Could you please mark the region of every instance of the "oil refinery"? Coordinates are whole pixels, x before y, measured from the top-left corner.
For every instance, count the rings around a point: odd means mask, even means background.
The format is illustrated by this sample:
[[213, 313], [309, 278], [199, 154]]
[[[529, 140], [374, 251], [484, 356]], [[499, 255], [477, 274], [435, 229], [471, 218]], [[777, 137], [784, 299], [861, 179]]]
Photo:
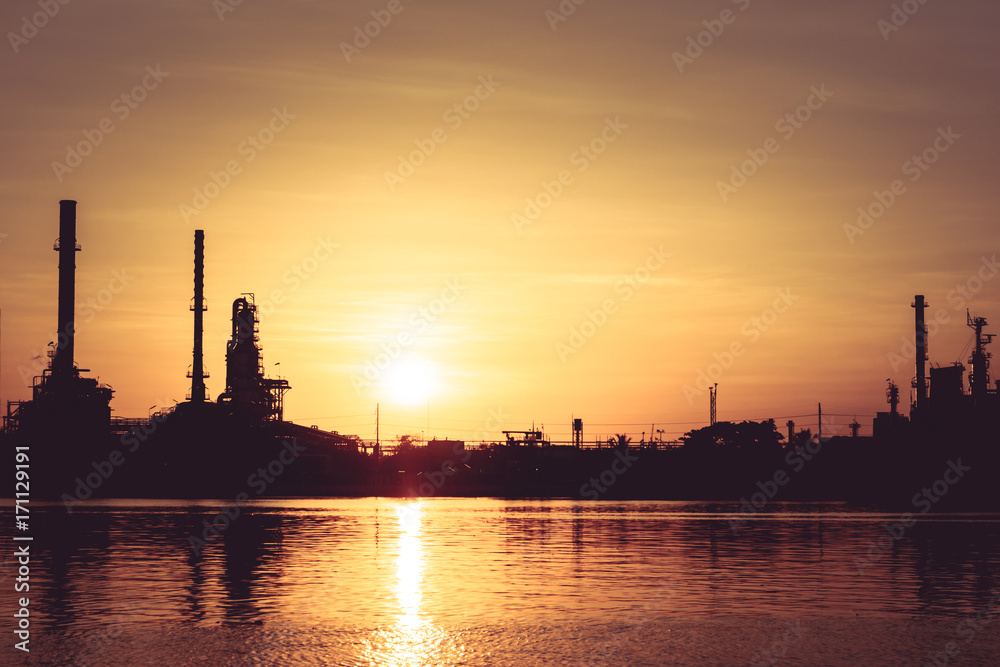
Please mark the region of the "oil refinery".
[[59, 203], [58, 274], [58, 340], [49, 354], [48, 366], [32, 381], [30, 400], [8, 400], [0, 435], [5, 446], [30, 447], [33, 493], [72, 504], [94, 497], [232, 497], [252, 491], [258, 495], [415, 496], [435, 495], [600, 498], [735, 499], [788, 467], [785, 499], [850, 500], [891, 500], [953, 459], [972, 463], [971, 479], [951, 501], [988, 502], [991, 481], [998, 470], [997, 430], [1000, 411], [1000, 381], [991, 381], [988, 319], [967, 312], [967, 325], [974, 333], [967, 389], [965, 364], [929, 365], [925, 296], [913, 298], [915, 363], [909, 416], [899, 411], [901, 389], [890, 380], [886, 395], [890, 410], [876, 414], [871, 437], [861, 437], [856, 419], [849, 435], [822, 436], [798, 431], [789, 420], [787, 440], [773, 421], [734, 423], [716, 421], [717, 386], [710, 388], [710, 425], [688, 433], [681, 442], [667, 444], [652, 438], [633, 444], [625, 434], [590, 448], [583, 443], [583, 419], [572, 420], [573, 442], [553, 444], [540, 429], [503, 431], [506, 440], [467, 447], [463, 441], [432, 440], [424, 447], [386, 448], [381, 444], [297, 424], [284, 419], [284, 396], [292, 387], [287, 379], [265, 376], [255, 295], [242, 293], [232, 301], [231, 334], [225, 350], [226, 388], [214, 401], [207, 393], [203, 364], [205, 232], [194, 231], [191, 390], [184, 401], [144, 418], [112, 417], [113, 390], [74, 365], [75, 307], [76, 201], [64, 200]]

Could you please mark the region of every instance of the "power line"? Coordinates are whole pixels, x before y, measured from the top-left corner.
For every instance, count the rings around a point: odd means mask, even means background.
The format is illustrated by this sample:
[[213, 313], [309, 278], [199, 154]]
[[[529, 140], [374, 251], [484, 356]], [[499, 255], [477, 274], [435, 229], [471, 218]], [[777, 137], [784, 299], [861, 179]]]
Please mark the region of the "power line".
[[344, 419], [366, 417], [370, 417], [374, 418], [374, 414], [366, 414], [340, 416], [320, 417], [305, 417], [289, 418], [288, 421], [317, 421], [335, 419]]

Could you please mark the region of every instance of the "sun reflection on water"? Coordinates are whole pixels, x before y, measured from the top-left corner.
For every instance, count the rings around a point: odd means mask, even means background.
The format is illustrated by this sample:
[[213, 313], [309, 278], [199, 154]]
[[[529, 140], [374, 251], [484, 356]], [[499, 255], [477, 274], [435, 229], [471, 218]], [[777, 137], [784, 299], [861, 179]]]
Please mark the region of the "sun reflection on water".
[[425, 564], [422, 537], [422, 504], [418, 501], [397, 506], [396, 510], [399, 531], [397, 545], [395, 595], [398, 606], [398, 614], [393, 625], [379, 629], [372, 640], [370, 657], [372, 664], [405, 667], [448, 663], [442, 647], [446, 639], [446, 633], [432, 623], [426, 612], [422, 610], [423, 582]]
[[421, 540], [421, 508], [419, 503], [411, 503], [397, 508], [400, 532], [396, 565], [397, 582], [396, 595], [400, 609], [399, 626], [408, 630], [418, 630], [425, 621], [421, 616], [421, 586], [423, 570], [423, 552]]

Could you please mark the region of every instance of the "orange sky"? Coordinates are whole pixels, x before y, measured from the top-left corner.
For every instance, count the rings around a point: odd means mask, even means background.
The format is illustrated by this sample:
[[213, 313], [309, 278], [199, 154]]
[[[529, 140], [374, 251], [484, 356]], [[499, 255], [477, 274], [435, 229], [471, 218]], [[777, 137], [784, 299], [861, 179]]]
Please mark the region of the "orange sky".
[[[77, 363], [116, 389], [115, 415], [144, 416], [150, 406], [183, 399], [189, 385], [193, 230], [206, 230], [206, 360], [211, 395], [223, 392], [230, 305], [244, 291], [258, 295], [265, 365], [291, 381], [285, 416], [300, 422], [373, 438], [375, 403], [382, 403], [382, 436], [427, 431], [440, 436], [497, 438], [496, 413], [511, 430], [542, 423], [555, 439], [567, 439], [571, 417], [583, 417], [587, 440], [627, 428], [636, 438], [654, 422], [671, 437], [708, 421], [708, 395], [684, 390], [732, 347], [739, 353], [720, 376], [720, 420], [811, 414], [820, 400], [840, 429], [856, 414], [867, 434], [890, 377], [907, 389], [913, 355], [894, 369], [889, 357], [912, 331], [912, 296], [921, 292], [950, 319], [929, 341], [933, 363], [968, 359], [965, 305], [1000, 326], [1000, 280], [994, 280], [996, 244], [997, 34], [1000, 11], [992, 2], [925, 3], [912, 16], [894, 15], [892, 2], [586, 2], [564, 17], [557, 2], [242, 2], [191, 0], [167, 3], [71, 2], [44, 17], [38, 3], [18, 0], [0, 8], [8, 49], [0, 59], [4, 88], [0, 270], [4, 401], [30, 395], [18, 372], [54, 338], [58, 200], [78, 200]], [[428, 398], [418, 386], [409, 407], [398, 403], [410, 368], [431, 368], [436, 378]], [[891, 205], [865, 229], [855, 227], [860, 206], [879, 214], [876, 194]]]

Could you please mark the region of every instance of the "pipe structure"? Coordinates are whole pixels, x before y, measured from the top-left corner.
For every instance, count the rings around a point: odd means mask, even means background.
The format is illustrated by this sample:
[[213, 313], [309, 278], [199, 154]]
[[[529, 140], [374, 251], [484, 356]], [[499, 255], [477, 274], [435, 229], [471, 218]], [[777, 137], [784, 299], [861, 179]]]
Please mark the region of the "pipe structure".
[[59, 254], [58, 323], [57, 336], [57, 344], [52, 364], [53, 377], [66, 378], [72, 376], [74, 368], [75, 304], [75, 253], [81, 250], [76, 241], [76, 200], [60, 200], [59, 237], [54, 247]]
[[899, 389], [897, 385], [890, 380], [887, 391], [887, 401], [891, 407], [891, 413], [894, 419], [898, 411], [899, 395]]
[[915, 336], [916, 358], [916, 378], [915, 382], [916, 394], [916, 407], [918, 412], [924, 410], [926, 406], [927, 396], [926, 368], [927, 352], [927, 330], [925, 322], [925, 310], [928, 305], [923, 295], [915, 295], [915, 299], [912, 305], [915, 309]]
[[967, 325], [975, 331], [975, 347], [970, 359], [972, 370], [970, 378], [970, 391], [974, 405], [978, 407], [986, 397], [989, 385], [989, 359], [991, 355], [986, 352], [985, 346], [991, 342], [994, 335], [981, 333], [987, 324], [986, 318], [977, 316], [973, 318], [967, 309]]
[[192, 374], [191, 402], [204, 402], [206, 398], [206, 389], [204, 381], [203, 356], [203, 314], [206, 309], [204, 302], [204, 230], [195, 230], [194, 286], [194, 301], [192, 307], [194, 314], [194, 338]]

